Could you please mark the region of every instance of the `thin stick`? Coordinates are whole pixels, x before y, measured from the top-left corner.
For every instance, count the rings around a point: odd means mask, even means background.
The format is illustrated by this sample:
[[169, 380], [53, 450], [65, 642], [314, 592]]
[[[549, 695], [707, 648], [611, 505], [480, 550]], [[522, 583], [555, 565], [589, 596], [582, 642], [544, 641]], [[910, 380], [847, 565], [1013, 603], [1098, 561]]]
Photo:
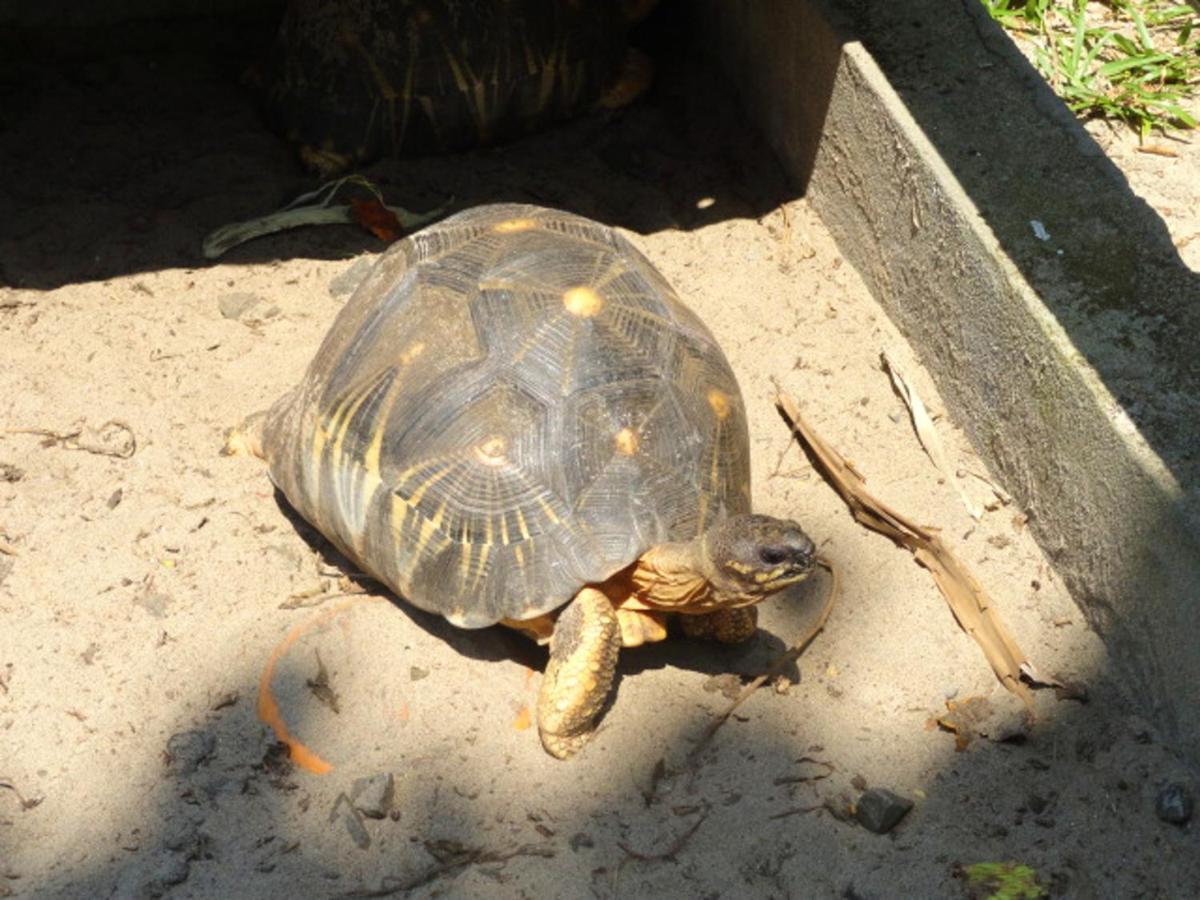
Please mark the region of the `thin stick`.
[[0, 789], [6, 789], [12, 791], [15, 795], [23, 811], [26, 811], [34, 808], [42, 803], [44, 798], [25, 798], [20, 791], [9, 778], [0, 777]]
[[617, 845], [630, 857], [637, 860], [650, 862], [657, 861], [673, 860], [703, 823], [709, 814], [707, 809], [702, 816], [670, 846], [667, 850], [660, 853], [650, 854], [643, 853], [634, 850], [624, 843], [618, 840]]
[[129, 459], [135, 454], [138, 446], [135, 434], [130, 426], [124, 421], [113, 419], [106, 422], [93, 431], [99, 435], [111, 426], [125, 432], [128, 437], [126, 445], [117, 449], [88, 441], [80, 440], [83, 432], [81, 427], [69, 432], [61, 432], [40, 428], [6, 428], [5, 432], [11, 434], [28, 434], [42, 437], [67, 450], [83, 451], [88, 453], [122, 459]]
[[767, 818], [773, 820], [781, 819], [795, 815], [809, 813], [827, 809], [827, 805], [823, 803], [789, 809], [772, 815]]
[[728, 708], [708, 725], [688, 755], [689, 760], [694, 759], [705, 747], [717, 731], [740, 705], [748, 699], [756, 690], [773, 677], [781, 673], [799, 657], [825, 626], [840, 588], [840, 580], [836, 569], [826, 558], [818, 558], [816, 562], [830, 573], [832, 580], [824, 605], [816, 621], [797, 643], [771, 665], [768, 670], [746, 685]]

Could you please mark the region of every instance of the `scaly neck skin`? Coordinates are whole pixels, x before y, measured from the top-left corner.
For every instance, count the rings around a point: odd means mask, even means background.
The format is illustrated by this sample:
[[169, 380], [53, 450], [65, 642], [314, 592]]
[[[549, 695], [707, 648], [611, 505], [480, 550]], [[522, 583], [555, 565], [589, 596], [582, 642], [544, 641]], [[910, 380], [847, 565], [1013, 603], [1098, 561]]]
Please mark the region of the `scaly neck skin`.
[[721, 580], [713, 567], [705, 547], [703, 535], [692, 541], [660, 544], [645, 553], [633, 568], [631, 575], [637, 599], [655, 609], [670, 610], [685, 607], [692, 613], [757, 602], [759, 598], [721, 588], [718, 584]]

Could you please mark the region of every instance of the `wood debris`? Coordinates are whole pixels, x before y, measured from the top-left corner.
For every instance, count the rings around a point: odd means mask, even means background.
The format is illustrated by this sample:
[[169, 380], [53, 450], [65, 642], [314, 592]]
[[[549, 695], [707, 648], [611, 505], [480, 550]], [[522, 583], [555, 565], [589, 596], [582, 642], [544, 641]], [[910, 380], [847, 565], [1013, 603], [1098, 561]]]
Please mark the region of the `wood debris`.
[[991, 598], [965, 567], [932, 530], [920, 526], [874, 497], [865, 489], [863, 477], [850, 466], [841, 454], [821, 439], [804, 420], [794, 400], [780, 389], [776, 397], [776, 404], [787, 423], [814, 459], [818, 468], [847, 504], [856, 520], [912, 552], [917, 562], [929, 571], [961, 627], [977, 642], [1000, 682], [1032, 709], [1032, 695], [1022, 676], [1049, 683], [1040, 678], [995, 609]]

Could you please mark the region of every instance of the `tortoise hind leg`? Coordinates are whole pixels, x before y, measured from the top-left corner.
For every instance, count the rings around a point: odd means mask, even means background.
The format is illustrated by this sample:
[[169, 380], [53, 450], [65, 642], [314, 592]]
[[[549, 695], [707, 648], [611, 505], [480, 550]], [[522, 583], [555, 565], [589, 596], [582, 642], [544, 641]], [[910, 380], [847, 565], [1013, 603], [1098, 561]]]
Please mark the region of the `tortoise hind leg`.
[[582, 748], [593, 732], [593, 722], [603, 706], [612, 685], [621, 639], [616, 613], [607, 597], [595, 588], [584, 588], [558, 617], [550, 643], [550, 657], [540, 690], [538, 702], [538, 721], [540, 737], [547, 752], [560, 759], [568, 758]]
[[722, 643], [740, 643], [752, 637], [757, 629], [757, 607], [745, 607], [721, 609], [711, 613], [680, 616], [682, 629], [687, 637], [712, 639]]

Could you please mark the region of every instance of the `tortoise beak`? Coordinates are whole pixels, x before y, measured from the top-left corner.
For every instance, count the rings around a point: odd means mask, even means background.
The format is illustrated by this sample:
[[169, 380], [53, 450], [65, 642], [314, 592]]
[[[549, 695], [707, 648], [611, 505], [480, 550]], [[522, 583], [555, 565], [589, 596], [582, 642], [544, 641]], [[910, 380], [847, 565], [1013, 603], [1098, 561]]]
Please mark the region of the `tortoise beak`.
[[774, 556], [780, 559], [778, 566], [769, 572], [766, 581], [770, 588], [775, 589], [785, 587], [799, 582], [807, 578], [814, 571], [816, 559], [816, 546], [809, 537], [798, 529], [792, 529], [781, 536], [780, 540], [773, 542], [769, 550]]

